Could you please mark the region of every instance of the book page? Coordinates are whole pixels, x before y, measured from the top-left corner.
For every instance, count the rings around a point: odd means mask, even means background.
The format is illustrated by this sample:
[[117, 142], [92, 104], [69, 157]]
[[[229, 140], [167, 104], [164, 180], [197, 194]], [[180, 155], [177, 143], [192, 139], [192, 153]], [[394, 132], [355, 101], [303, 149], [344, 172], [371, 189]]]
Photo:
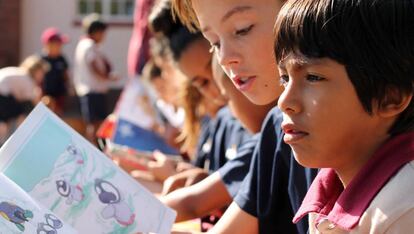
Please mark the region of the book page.
[[60, 233], [62, 234], [77, 233], [73, 228], [66, 224], [52, 212], [46, 209], [35, 201], [24, 191], [5, 176], [6, 175], [1, 174], [0, 175], [0, 233], [25, 233], [29, 234], [36, 233]]
[[67, 125], [43, 105], [39, 104], [0, 150], [0, 170], [37, 201], [45, 206], [81, 233], [150, 233], [169, 233], [175, 218], [175, 212], [164, 205], [149, 192], [115, 164], [94, 146]]

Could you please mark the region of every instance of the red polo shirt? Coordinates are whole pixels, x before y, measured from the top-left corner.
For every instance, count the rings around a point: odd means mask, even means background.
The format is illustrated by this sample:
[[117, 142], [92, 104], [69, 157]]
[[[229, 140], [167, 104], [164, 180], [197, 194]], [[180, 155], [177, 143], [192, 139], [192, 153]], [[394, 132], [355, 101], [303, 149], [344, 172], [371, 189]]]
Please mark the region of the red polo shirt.
[[327, 219], [334, 224], [348, 231], [354, 228], [358, 223], [362, 215], [374, 198], [391, 178], [407, 163], [414, 160], [414, 132], [409, 132], [392, 137], [380, 147], [352, 180], [344, 190], [342, 183], [333, 169], [321, 169], [308, 191], [302, 204], [292, 221], [295, 223], [309, 213], [317, 213], [318, 217], [315, 224], [317, 224], [323, 219]]

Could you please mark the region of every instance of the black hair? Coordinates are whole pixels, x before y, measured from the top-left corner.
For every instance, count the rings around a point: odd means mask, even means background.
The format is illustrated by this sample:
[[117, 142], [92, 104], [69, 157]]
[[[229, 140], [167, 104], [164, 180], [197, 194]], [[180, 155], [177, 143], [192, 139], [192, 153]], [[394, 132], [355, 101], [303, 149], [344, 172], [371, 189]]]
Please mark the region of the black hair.
[[183, 26], [182, 27], [170, 36], [170, 47], [173, 57], [176, 61], [180, 59], [182, 53], [194, 42], [200, 39], [203, 39], [202, 34], [199, 32], [194, 33], [189, 31], [190, 30]]
[[156, 34], [162, 34], [168, 37], [169, 37], [170, 34], [179, 29], [182, 25], [180, 21], [175, 21], [172, 15], [171, 10], [171, 1], [169, 0], [160, 0], [160, 1], [156, 3], [153, 7], [149, 16], [149, 27], [152, 32]]
[[148, 60], [143, 69], [143, 75], [142, 73], [143, 79], [143, 81], [146, 82], [150, 83], [157, 79], [161, 79], [162, 77], [162, 72], [161, 68], [157, 66], [153, 60]]
[[172, 54], [173, 60], [179, 60], [183, 51], [190, 45], [195, 41], [202, 38], [202, 34], [199, 32], [191, 32], [183, 25], [179, 19], [174, 19], [171, 8], [171, 0], [160, 0], [153, 8], [149, 18], [150, 25], [150, 29], [159, 37], [164, 37], [168, 39], [169, 43], [169, 48]]
[[105, 31], [107, 28], [107, 24], [101, 21], [95, 21], [91, 22], [87, 29], [87, 34], [91, 35], [92, 34], [96, 32], [98, 32]]
[[150, 68], [149, 75], [150, 80], [153, 80], [158, 78], [161, 77], [162, 72], [160, 68], [161, 67], [156, 66], [158, 65], [153, 64]]
[[[326, 57], [332, 59], [345, 66], [348, 75], [355, 89], [361, 103], [367, 113], [372, 114], [373, 106], [373, 101], [377, 101], [379, 106], [389, 99], [390, 91], [396, 91], [400, 98], [404, 95], [413, 95], [414, 78], [414, 0], [291, 0], [286, 3], [279, 13], [275, 26], [275, 55], [278, 63], [292, 52], [310, 58], [321, 58]], [[412, 99], [410, 104], [401, 114], [389, 131], [390, 134], [394, 134], [414, 130], [414, 103]]]

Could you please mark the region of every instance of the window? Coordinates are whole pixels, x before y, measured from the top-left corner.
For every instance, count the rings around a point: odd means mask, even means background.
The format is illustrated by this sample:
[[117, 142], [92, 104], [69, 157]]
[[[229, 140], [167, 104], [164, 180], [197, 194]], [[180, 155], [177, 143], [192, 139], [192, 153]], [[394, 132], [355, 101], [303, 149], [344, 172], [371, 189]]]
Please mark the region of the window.
[[128, 23], [133, 21], [134, 5], [135, 0], [77, 0], [78, 6], [77, 13], [80, 18], [91, 13], [99, 13], [103, 19], [111, 23], [124, 22]]

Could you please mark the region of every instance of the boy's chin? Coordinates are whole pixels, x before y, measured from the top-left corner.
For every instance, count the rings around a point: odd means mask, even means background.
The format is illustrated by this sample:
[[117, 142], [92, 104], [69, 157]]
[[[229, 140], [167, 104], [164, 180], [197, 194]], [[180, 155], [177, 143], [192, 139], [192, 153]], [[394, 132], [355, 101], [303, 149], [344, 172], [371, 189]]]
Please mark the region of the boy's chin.
[[295, 159], [301, 166], [309, 168], [323, 168], [324, 166], [316, 160], [315, 159], [312, 155], [304, 153], [295, 152], [295, 151], [296, 150], [292, 149], [293, 154]]

